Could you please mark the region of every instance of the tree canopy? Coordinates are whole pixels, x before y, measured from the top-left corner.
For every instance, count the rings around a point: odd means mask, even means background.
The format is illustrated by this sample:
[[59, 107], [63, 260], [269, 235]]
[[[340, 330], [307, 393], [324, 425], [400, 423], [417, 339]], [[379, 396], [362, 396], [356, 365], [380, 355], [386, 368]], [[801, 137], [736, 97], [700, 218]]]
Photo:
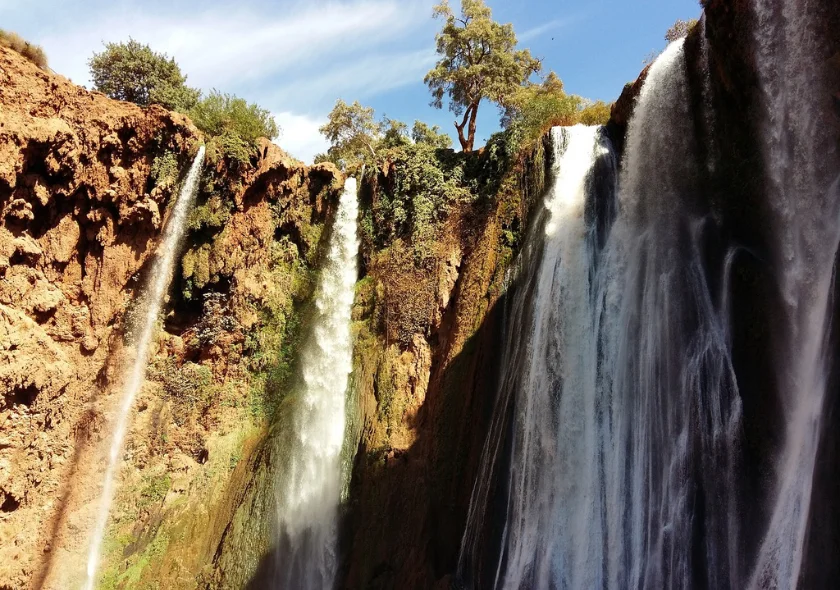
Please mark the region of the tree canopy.
[[332, 161], [342, 168], [362, 161], [366, 153], [375, 155], [375, 146], [380, 138], [380, 126], [374, 121], [374, 109], [370, 107], [364, 107], [358, 101], [348, 104], [339, 99], [328, 116], [328, 122], [319, 128], [319, 132], [329, 140], [331, 145], [326, 155], [321, 155], [316, 159]]
[[451, 111], [463, 120], [454, 122], [463, 151], [473, 151], [477, 114], [481, 101], [485, 99], [504, 107], [515, 92], [526, 83], [531, 75], [540, 71], [542, 62], [532, 56], [528, 50], [516, 50], [517, 40], [511, 24], [501, 24], [493, 21], [491, 11], [482, 0], [462, 0], [460, 17], [454, 14], [446, 0], [434, 8], [434, 16], [444, 19], [443, 29], [436, 35], [437, 52], [440, 58], [435, 67], [426, 74], [425, 81], [433, 96], [432, 105], [441, 109], [446, 96]]
[[411, 134], [412, 140], [417, 144], [422, 144], [429, 145], [436, 148], [443, 149], [451, 148], [452, 141], [449, 135], [441, 132], [439, 126], [435, 125], [431, 127], [425, 123], [420, 121], [415, 121]]
[[163, 53], [154, 52], [150, 47], [130, 38], [127, 43], [105, 43], [105, 50], [100, 53], [95, 53], [88, 63], [95, 89], [114, 99], [128, 101], [144, 106], [159, 104], [171, 110], [186, 112], [195, 105], [200, 95], [200, 91], [186, 86], [186, 79], [175, 60]]

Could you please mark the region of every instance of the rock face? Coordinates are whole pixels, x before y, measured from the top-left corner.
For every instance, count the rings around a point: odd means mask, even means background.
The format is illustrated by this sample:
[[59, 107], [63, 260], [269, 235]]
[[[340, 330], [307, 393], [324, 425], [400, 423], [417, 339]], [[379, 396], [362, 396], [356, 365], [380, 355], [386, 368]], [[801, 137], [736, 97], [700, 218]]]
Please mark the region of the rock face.
[[96, 435], [98, 418], [84, 413], [96, 391], [123, 311], [137, 285], [136, 276], [153, 250], [172, 191], [156, 188], [151, 174], [155, 155], [169, 149], [184, 155], [196, 132], [185, 118], [158, 108], [145, 110], [90, 93], [41, 70], [12, 51], [0, 47], [0, 334], [0, 528], [0, 540], [5, 556], [0, 567], [0, 584], [21, 588], [33, 575], [51, 540], [46, 527], [67, 489], [68, 476], [73, 467], [75, 442]]
[[[539, 145], [536, 152], [496, 187], [488, 187], [487, 200], [455, 207], [436, 224], [433, 250], [419, 260], [410, 240], [397, 239], [385, 249], [367, 249], [364, 253], [366, 275], [357, 290], [354, 328], [358, 334], [355, 349], [354, 389], [359, 398], [359, 445], [352, 473], [343, 534], [343, 562], [338, 585], [343, 588], [449, 588], [452, 581], [474, 481], [496, 396], [505, 291], [505, 273], [515, 255], [519, 237], [544, 183], [543, 148]], [[400, 184], [393, 176], [405, 173], [394, 167], [366, 181], [362, 191], [363, 208], [377, 199], [389, 199], [390, 186]]]
[[[101, 480], [102, 448], [108, 441], [107, 420], [120, 380], [124, 321], [139, 290], [180, 178], [191, 161], [201, 135], [186, 118], [158, 107], [142, 108], [81, 89], [59, 76], [45, 73], [12, 51], [0, 47], [0, 547], [0, 588], [66, 588], [76, 584]], [[142, 556], [152, 541], [157, 555], [163, 554], [158, 533], [162, 521], [193, 527], [195, 505], [211, 510], [237, 482], [232, 468], [260, 436], [265, 418], [252, 418], [246, 392], [255, 385], [251, 358], [260, 340], [278, 348], [289, 331], [266, 330], [271, 308], [282, 316], [307, 297], [307, 277], [318, 258], [322, 229], [342, 180], [332, 166], [306, 168], [266, 141], [249, 166], [223, 160], [205, 170], [199, 202], [204, 206], [215, 197], [224, 203], [224, 224], [211, 225], [192, 219], [183, 271], [175, 280], [168, 319], [129, 433], [113, 534], [125, 539], [105, 564], [122, 586], [133, 584], [132, 556]], [[223, 515], [217, 527], [197, 527], [192, 540], [213, 555], [213, 534], [226, 528]], [[194, 400], [195, 386], [209, 390], [222, 382], [230, 386], [218, 399]], [[195, 549], [191, 583], [193, 588], [204, 564], [204, 553]], [[199, 282], [195, 276], [196, 260], [206, 273]], [[196, 485], [212, 476], [212, 491]], [[180, 499], [181, 510], [173, 512], [170, 504]], [[177, 554], [179, 543], [172, 538], [171, 552]], [[118, 525], [130, 517], [133, 521], [127, 529]]]

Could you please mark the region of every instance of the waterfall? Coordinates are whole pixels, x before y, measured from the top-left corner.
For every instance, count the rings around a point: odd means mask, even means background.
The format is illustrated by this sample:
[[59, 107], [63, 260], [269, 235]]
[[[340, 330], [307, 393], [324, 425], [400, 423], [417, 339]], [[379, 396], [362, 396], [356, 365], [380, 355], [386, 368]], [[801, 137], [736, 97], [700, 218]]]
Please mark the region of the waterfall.
[[[484, 482], [476, 485], [463, 545], [459, 575], [463, 583], [477, 587], [518, 588], [639, 588], [738, 587], [741, 574], [737, 484], [742, 407], [731, 359], [727, 315], [726, 282], [734, 251], [710, 261], [703, 250], [711, 222], [699, 199], [698, 151], [693, 133], [683, 41], [674, 42], [652, 66], [631, 120], [618, 192], [619, 212], [600, 251], [586, 210], [594, 208], [595, 164], [601, 147], [596, 131], [577, 128], [553, 132], [558, 168], [545, 204], [549, 211], [542, 253], [537, 269], [524, 277], [535, 284], [518, 287], [514, 309], [530, 306], [530, 311], [512, 316], [513, 347], [508, 346], [497, 414], [502, 414], [511, 397], [509, 457], [502, 456], [499, 432], [490, 432], [480, 479], [494, 470], [487, 463], [509, 461], [501, 486], [504, 491], [504, 523], [500, 529], [483, 523], [488, 504]], [[489, 550], [495, 574], [473, 554], [483, 533], [500, 538]]]
[[151, 343], [157, 331], [156, 326], [167, 291], [170, 285], [180, 242], [183, 237], [188, 214], [192, 206], [197, 190], [206, 147], [201, 146], [193, 162], [179, 194], [167, 224], [157, 253], [149, 273], [149, 281], [143, 293], [140, 306], [141, 312], [136, 325], [129, 327], [135, 349], [133, 360], [126, 374], [117, 416], [113, 426], [107, 466], [93, 533], [89, 549], [84, 590], [93, 590], [96, 584], [96, 578], [102, 543], [115, 490], [115, 477], [121, 463], [120, 458], [134, 400], [143, 384], [149, 360]]
[[766, 169], [766, 190], [775, 218], [777, 280], [784, 300], [786, 337], [776, 363], [785, 419], [782, 455], [777, 462], [775, 501], [750, 586], [754, 588], [776, 587], [793, 589], [799, 583], [812, 500], [811, 496], [821, 432], [824, 402], [831, 368], [830, 352], [826, 349], [830, 319], [831, 293], [834, 281], [833, 270], [840, 240], [840, 165], [836, 137], [824, 104], [832, 89], [825, 87], [822, 58], [817, 57], [825, 53], [818, 27], [829, 20], [827, 10], [818, 2], [803, 3], [790, 0], [755, 0], [754, 5], [755, 20], [756, 63], [762, 94], [761, 149]]
[[[524, 247], [510, 313], [499, 408], [506, 408], [513, 399], [512, 438], [507, 479], [506, 515], [495, 572], [477, 564], [484, 518], [480, 506], [487, 502], [500, 458], [507, 419], [501, 411], [494, 416], [471, 506], [459, 564], [461, 582], [473, 587], [492, 587], [484, 578], [494, 579], [492, 586], [509, 588], [550, 587], [558, 581], [571, 588], [597, 587], [600, 576], [598, 565], [603, 559], [603, 531], [597, 524], [605, 519], [599, 488], [601, 476], [598, 431], [599, 410], [595, 403], [597, 343], [593, 313], [599, 251], [605, 237], [598, 229], [608, 225], [613, 215], [615, 162], [610, 144], [601, 128], [578, 126], [552, 129], [552, 186], [544, 200], [544, 208]], [[606, 161], [606, 194], [599, 201], [597, 191], [602, 185], [594, 172]]]
[[357, 223], [358, 210], [356, 180], [348, 178], [341, 198], [316, 301], [317, 312], [313, 322], [313, 332], [303, 352], [302, 366], [303, 384], [289, 423], [283, 424], [288, 431], [280, 433], [279, 452], [283, 466], [278, 470], [276, 492], [278, 529], [274, 581], [278, 588], [319, 589], [332, 587], [337, 568], [337, 522], [342, 483], [341, 453], [345, 438], [346, 410], [346, 392], [352, 367], [351, 313], [357, 276], [357, 256], [358, 252]]

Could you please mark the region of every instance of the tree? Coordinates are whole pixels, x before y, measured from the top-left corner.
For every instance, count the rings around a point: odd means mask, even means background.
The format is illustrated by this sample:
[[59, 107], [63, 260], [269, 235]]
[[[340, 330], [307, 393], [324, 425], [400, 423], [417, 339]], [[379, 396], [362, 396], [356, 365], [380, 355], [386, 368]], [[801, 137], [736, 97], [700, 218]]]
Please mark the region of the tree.
[[552, 126], [561, 125], [571, 125], [577, 122], [582, 100], [579, 96], [566, 94], [562, 81], [554, 72], [550, 72], [541, 84], [528, 83], [516, 89], [507, 100], [503, 112], [502, 123], [505, 128], [514, 131], [524, 144], [529, 144], [538, 139]]
[[144, 106], [159, 104], [171, 110], [186, 112], [194, 106], [199, 99], [200, 91], [186, 86], [186, 79], [176, 62], [165, 54], [155, 52], [147, 46], [129, 38], [128, 43], [107, 43], [103, 52], [94, 54], [88, 62], [95, 90], [99, 91], [114, 99], [128, 101]]
[[669, 28], [665, 35], [665, 40], [670, 43], [687, 36], [690, 32], [699, 22], [697, 19], [683, 20], [678, 19], [671, 28]]
[[441, 132], [440, 128], [436, 125], [431, 127], [425, 123], [420, 121], [415, 121], [411, 134], [412, 139], [415, 144], [420, 144], [429, 145], [435, 148], [446, 149], [451, 147], [452, 140], [449, 135]]
[[273, 117], [269, 111], [255, 104], [249, 104], [245, 99], [214, 90], [196, 104], [189, 114], [196, 126], [210, 136], [220, 136], [226, 133], [235, 134], [246, 142], [255, 145], [257, 140], [262, 136], [272, 140], [279, 135], [279, 129]]
[[599, 100], [594, 102], [584, 101], [579, 114], [579, 122], [583, 124], [592, 126], [597, 125], [606, 125], [609, 121], [611, 114], [611, 105]]
[[245, 99], [213, 90], [205, 97], [198, 101], [188, 113], [194, 124], [208, 136], [208, 161], [214, 161], [222, 154], [244, 163], [249, 161], [255, 150], [259, 138], [275, 139], [280, 131], [271, 113], [255, 104], [249, 104]]
[[379, 126], [382, 137], [380, 145], [385, 148], [402, 147], [411, 143], [408, 134], [407, 125], [403, 122], [384, 116]]
[[345, 169], [350, 165], [361, 163], [366, 153], [376, 156], [375, 146], [381, 138], [381, 124], [377, 124], [374, 119], [374, 108], [364, 107], [357, 101], [350, 105], [339, 99], [328, 116], [328, 122], [319, 128], [319, 132], [327, 138], [331, 144], [326, 158]]
[[460, 18], [454, 15], [447, 1], [443, 0], [434, 10], [434, 15], [445, 20], [443, 28], [436, 36], [437, 53], [441, 56], [434, 69], [427, 73], [425, 80], [433, 96], [432, 106], [442, 108], [444, 96], [448, 97], [449, 109], [458, 117], [462, 117], [461, 123], [454, 122], [463, 151], [473, 151], [475, 137], [477, 113], [482, 100], [486, 99], [503, 107], [511, 95], [528, 80], [531, 75], [540, 71], [541, 63], [526, 50], [516, 50], [517, 40], [511, 24], [502, 25], [493, 21], [490, 8], [485, 5], [484, 0], [462, 0]]

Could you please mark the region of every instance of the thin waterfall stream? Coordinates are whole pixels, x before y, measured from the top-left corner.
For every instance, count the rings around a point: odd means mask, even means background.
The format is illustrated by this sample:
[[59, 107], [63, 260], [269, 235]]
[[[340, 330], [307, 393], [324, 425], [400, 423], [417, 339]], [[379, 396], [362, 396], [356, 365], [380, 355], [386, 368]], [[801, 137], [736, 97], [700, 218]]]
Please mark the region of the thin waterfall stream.
[[192, 207], [196, 195], [206, 148], [201, 145], [182, 186], [165, 229], [156, 256], [149, 272], [149, 281], [141, 296], [140, 315], [136, 325], [129, 329], [130, 338], [134, 346], [134, 355], [125, 377], [117, 415], [113, 424], [108, 461], [93, 532], [89, 548], [86, 570], [85, 590], [93, 590], [97, 583], [97, 572], [101, 555], [102, 544], [115, 491], [115, 479], [120, 465], [126, 433], [129, 427], [131, 412], [135, 399], [143, 384], [149, 360], [151, 344], [157, 332], [156, 328], [166, 294], [171, 283], [180, 243], [184, 236], [188, 214]]

